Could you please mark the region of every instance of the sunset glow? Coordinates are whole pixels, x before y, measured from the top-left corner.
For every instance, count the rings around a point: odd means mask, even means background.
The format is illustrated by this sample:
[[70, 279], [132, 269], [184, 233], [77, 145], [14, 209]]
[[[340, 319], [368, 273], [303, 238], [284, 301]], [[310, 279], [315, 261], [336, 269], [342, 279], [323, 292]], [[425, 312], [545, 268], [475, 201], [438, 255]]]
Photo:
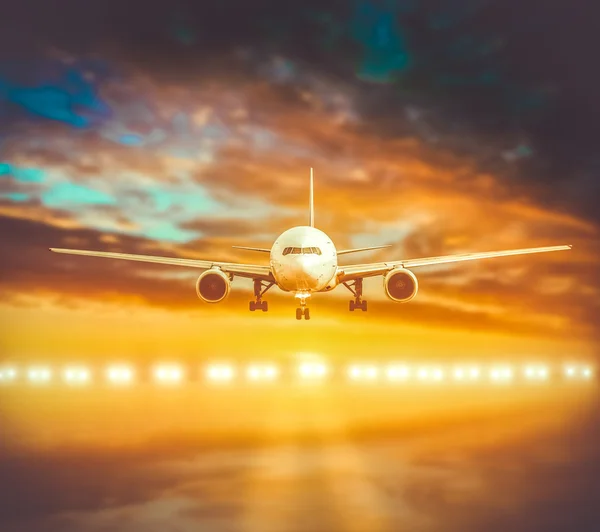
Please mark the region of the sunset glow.
[[[600, 154], [599, 3], [591, 2], [369, 0], [301, 2], [175, 1], [23, 0], [2, 5], [0, 23], [0, 532], [276, 531], [305, 532], [572, 532], [600, 530], [600, 365]], [[502, 255], [442, 263], [441, 256], [500, 251]], [[310, 314], [296, 312], [312, 288]], [[113, 254], [144, 255], [148, 260], [122, 260]], [[505, 252], [540, 247], [534, 255]], [[283, 282], [269, 286], [274, 270]], [[284, 256], [298, 261], [277, 265]]]

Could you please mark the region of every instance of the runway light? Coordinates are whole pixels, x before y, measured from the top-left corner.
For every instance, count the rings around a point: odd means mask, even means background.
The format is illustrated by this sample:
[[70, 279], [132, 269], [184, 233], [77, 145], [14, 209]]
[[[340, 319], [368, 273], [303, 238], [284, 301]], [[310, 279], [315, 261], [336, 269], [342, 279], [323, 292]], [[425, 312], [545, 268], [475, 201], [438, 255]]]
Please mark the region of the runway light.
[[348, 374], [352, 380], [367, 380], [372, 381], [376, 379], [378, 375], [378, 369], [376, 366], [368, 365], [353, 365], [348, 368]]
[[216, 364], [208, 367], [206, 372], [208, 379], [214, 382], [229, 382], [233, 379], [234, 375], [234, 370], [232, 366], [224, 364]]
[[433, 367], [434, 368], [420, 367], [417, 372], [417, 376], [420, 381], [435, 382], [439, 382], [443, 380], [444, 376], [444, 372], [441, 368], [437, 368]]
[[491, 369], [490, 374], [491, 379], [496, 382], [507, 382], [513, 379], [513, 372], [512, 368], [508, 367], [495, 367]]
[[461, 368], [458, 368], [454, 370], [454, 375], [455, 379], [459, 380], [463, 380], [466, 376], [466, 372], [465, 370]]
[[547, 366], [535, 365], [526, 366], [524, 372], [527, 379], [532, 380], [547, 380], [549, 373]]
[[107, 369], [107, 377], [110, 382], [114, 384], [127, 384], [132, 381], [134, 377], [134, 373], [133, 369], [127, 366], [121, 366], [112, 366]]
[[16, 379], [17, 375], [17, 371], [15, 368], [9, 367], [5, 367], [7, 368], [0, 368], [0, 383], [8, 382], [12, 382]]
[[410, 375], [410, 371], [408, 367], [403, 365], [397, 366], [389, 366], [386, 370], [386, 375], [388, 379], [393, 381], [404, 380], [408, 379], [409, 375]]
[[64, 374], [64, 378], [67, 383], [72, 384], [84, 384], [90, 381], [90, 371], [85, 368], [76, 368], [74, 367], [65, 369]]
[[454, 380], [464, 382], [468, 381], [472, 381], [478, 379], [480, 375], [480, 369], [477, 367], [460, 366], [455, 368], [453, 372], [453, 376]]
[[173, 365], [162, 365], [156, 367], [154, 371], [154, 375], [157, 381], [164, 383], [178, 383], [182, 380], [183, 376], [183, 371], [181, 367]]
[[475, 367], [473, 367], [469, 369], [469, 376], [471, 379], [475, 379], [479, 378], [480, 374], [481, 373], [479, 368]]
[[325, 364], [317, 362], [305, 362], [299, 365], [299, 370], [300, 376], [305, 379], [320, 379], [324, 378], [327, 373], [327, 367]]
[[588, 380], [592, 378], [593, 374], [593, 369], [589, 366], [576, 365], [572, 364], [565, 367], [565, 371], [566, 377], [570, 380], [579, 379], [583, 379]]
[[30, 368], [27, 373], [29, 381], [33, 383], [46, 383], [50, 381], [52, 376], [52, 372], [49, 368], [41, 367], [36, 367], [34, 368]]
[[278, 370], [275, 366], [269, 365], [252, 365], [247, 368], [247, 376], [249, 380], [256, 381], [271, 381], [275, 379], [278, 375]]

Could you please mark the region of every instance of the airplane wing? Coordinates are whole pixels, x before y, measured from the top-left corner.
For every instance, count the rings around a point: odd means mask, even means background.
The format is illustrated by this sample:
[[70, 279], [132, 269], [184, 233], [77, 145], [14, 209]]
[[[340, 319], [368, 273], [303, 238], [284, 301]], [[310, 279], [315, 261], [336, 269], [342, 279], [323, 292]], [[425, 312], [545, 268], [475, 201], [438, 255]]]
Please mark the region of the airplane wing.
[[273, 281], [270, 266], [266, 265], [244, 264], [202, 260], [165, 257], [107, 252], [80, 250], [53, 248], [49, 248], [52, 252], [68, 254], [118, 259], [153, 263], [202, 269], [206, 270], [212, 267], [218, 267], [224, 271], [238, 276], [269, 281]]
[[346, 254], [358, 252], [375, 250], [384, 248], [391, 247], [391, 245], [383, 245], [381, 246], [376, 246], [359, 248], [349, 249], [337, 250], [337, 256], [341, 255]]
[[571, 245], [531, 248], [490, 252], [470, 253], [415, 259], [411, 259], [405, 260], [343, 266], [339, 266], [338, 271], [338, 275], [340, 282], [350, 281], [355, 279], [380, 275], [384, 274], [389, 270], [395, 267], [413, 268], [422, 266], [435, 265], [456, 262], [517, 255], [539, 253], [572, 249]]

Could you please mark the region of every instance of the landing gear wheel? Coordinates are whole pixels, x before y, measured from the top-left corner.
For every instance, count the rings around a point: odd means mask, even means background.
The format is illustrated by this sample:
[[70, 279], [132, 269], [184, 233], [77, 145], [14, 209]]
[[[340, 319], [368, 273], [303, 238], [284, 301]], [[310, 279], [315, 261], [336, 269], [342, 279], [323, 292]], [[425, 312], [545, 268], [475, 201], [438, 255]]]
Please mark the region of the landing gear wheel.
[[305, 308], [304, 311], [304, 316], [305, 320], [309, 320], [310, 318], [309, 308]]
[[296, 319], [299, 320], [302, 318], [303, 313], [303, 309], [299, 308], [297, 308], [296, 311]]
[[265, 313], [268, 309], [268, 303], [262, 300], [262, 296], [274, 285], [274, 282], [269, 282], [265, 281], [266, 285], [263, 285], [263, 281], [259, 279], [254, 279], [254, 292], [255, 300], [249, 303], [249, 311], [261, 310]]
[[343, 283], [346, 287], [355, 297], [355, 299], [349, 301], [349, 311], [353, 311], [359, 309], [363, 311], [367, 311], [367, 301], [362, 299], [362, 287], [363, 289], [362, 279], [359, 278], [354, 281], [352, 285], [346, 282]]

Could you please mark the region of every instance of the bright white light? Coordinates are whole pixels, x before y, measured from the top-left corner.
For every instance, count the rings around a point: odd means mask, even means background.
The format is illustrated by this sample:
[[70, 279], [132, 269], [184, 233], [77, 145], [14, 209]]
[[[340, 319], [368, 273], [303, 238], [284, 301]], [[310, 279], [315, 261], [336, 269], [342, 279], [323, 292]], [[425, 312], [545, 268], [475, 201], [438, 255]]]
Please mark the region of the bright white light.
[[270, 365], [250, 365], [247, 370], [247, 375], [249, 379], [254, 381], [263, 380], [273, 380], [277, 377], [278, 373], [278, 369], [274, 366]]
[[107, 375], [108, 379], [111, 383], [118, 384], [126, 384], [130, 383], [133, 379], [134, 373], [133, 369], [127, 366], [112, 366], [107, 369]]
[[0, 382], [11, 382], [15, 380], [17, 376], [17, 371], [15, 368], [9, 367], [5, 367], [7, 368], [0, 368]]
[[181, 381], [183, 377], [183, 371], [181, 367], [173, 365], [163, 365], [161, 366], [157, 366], [154, 371], [155, 378], [162, 383], [177, 383]]
[[439, 381], [443, 380], [444, 374], [443, 370], [439, 369], [434, 369], [432, 372], [432, 374], [433, 380], [438, 381]]
[[407, 366], [391, 366], [387, 368], [386, 373], [388, 379], [393, 380], [404, 380], [409, 377], [410, 371]]
[[326, 365], [322, 363], [316, 362], [305, 362], [299, 365], [299, 372], [302, 377], [308, 379], [316, 379], [323, 378], [326, 374], [328, 370]]
[[462, 366], [454, 369], [453, 374], [454, 379], [458, 381], [470, 381], [475, 380], [479, 377], [480, 373], [480, 369], [477, 367], [466, 367]]
[[378, 374], [378, 370], [376, 366], [370, 366], [354, 365], [349, 368], [348, 372], [350, 376], [353, 380], [372, 380], [376, 379]]
[[506, 382], [512, 379], [513, 375], [513, 370], [509, 367], [496, 367], [491, 370], [490, 375], [493, 381], [500, 382]]
[[[228, 382], [232, 380], [234, 376], [234, 370], [232, 366], [224, 364], [216, 364], [208, 367], [207, 372], [208, 379], [215, 382]], [[260, 378], [260, 371], [252, 373], [255, 374]], [[258, 370], [258, 368], [254, 368], [252, 369]]]
[[591, 378], [593, 374], [592, 368], [588, 366], [574, 365], [570, 365], [565, 367], [565, 373], [568, 379], [583, 378], [587, 380]]
[[442, 369], [438, 368], [429, 368], [421, 367], [417, 372], [417, 376], [419, 380], [424, 381], [436, 381], [438, 382], [444, 379], [444, 373]]
[[73, 384], [83, 384], [89, 382], [90, 378], [90, 371], [85, 368], [79, 368], [73, 367], [65, 369], [64, 374], [64, 378], [68, 383]]
[[548, 378], [549, 372], [548, 368], [546, 366], [534, 365], [530, 365], [525, 368], [525, 375], [527, 379], [534, 380], [544, 380]]
[[[446, 380], [461, 386], [481, 381], [489, 384], [536, 383], [548, 385], [552, 381], [560, 379], [573, 384], [595, 382], [596, 368], [593, 363], [585, 364], [574, 359], [557, 364], [532, 361], [523, 365], [501, 360], [481, 365], [458, 361], [454, 364], [447, 365], [437, 361], [424, 361], [420, 364], [398, 361], [380, 365], [367, 360], [335, 369], [336, 377], [339, 370], [350, 382], [375, 384], [384, 381], [395, 383], [414, 381], [424, 386], [441, 385]], [[25, 381], [35, 384], [49, 383], [57, 380], [68, 386], [83, 386], [95, 380], [94, 368], [78, 365], [56, 368], [43, 364], [27, 366], [12, 365], [7, 361], [0, 366], [0, 385]], [[257, 385], [274, 382], [285, 374], [278, 361], [270, 362], [265, 360], [249, 363], [241, 367], [234, 363], [216, 362], [205, 366], [200, 377], [210, 382], [225, 384], [242, 379]], [[311, 360], [300, 360], [294, 369], [299, 380], [310, 382], [323, 382], [334, 372], [324, 359], [313, 356]], [[172, 361], [158, 364], [150, 368], [152, 379], [158, 383], [175, 385], [187, 379], [186, 365]], [[137, 368], [119, 362], [105, 368], [104, 373], [107, 383], [126, 385], [136, 380]]]
[[49, 368], [41, 367], [34, 368], [30, 368], [28, 372], [28, 378], [31, 382], [38, 383], [45, 383], [50, 381], [52, 376], [52, 372]]

